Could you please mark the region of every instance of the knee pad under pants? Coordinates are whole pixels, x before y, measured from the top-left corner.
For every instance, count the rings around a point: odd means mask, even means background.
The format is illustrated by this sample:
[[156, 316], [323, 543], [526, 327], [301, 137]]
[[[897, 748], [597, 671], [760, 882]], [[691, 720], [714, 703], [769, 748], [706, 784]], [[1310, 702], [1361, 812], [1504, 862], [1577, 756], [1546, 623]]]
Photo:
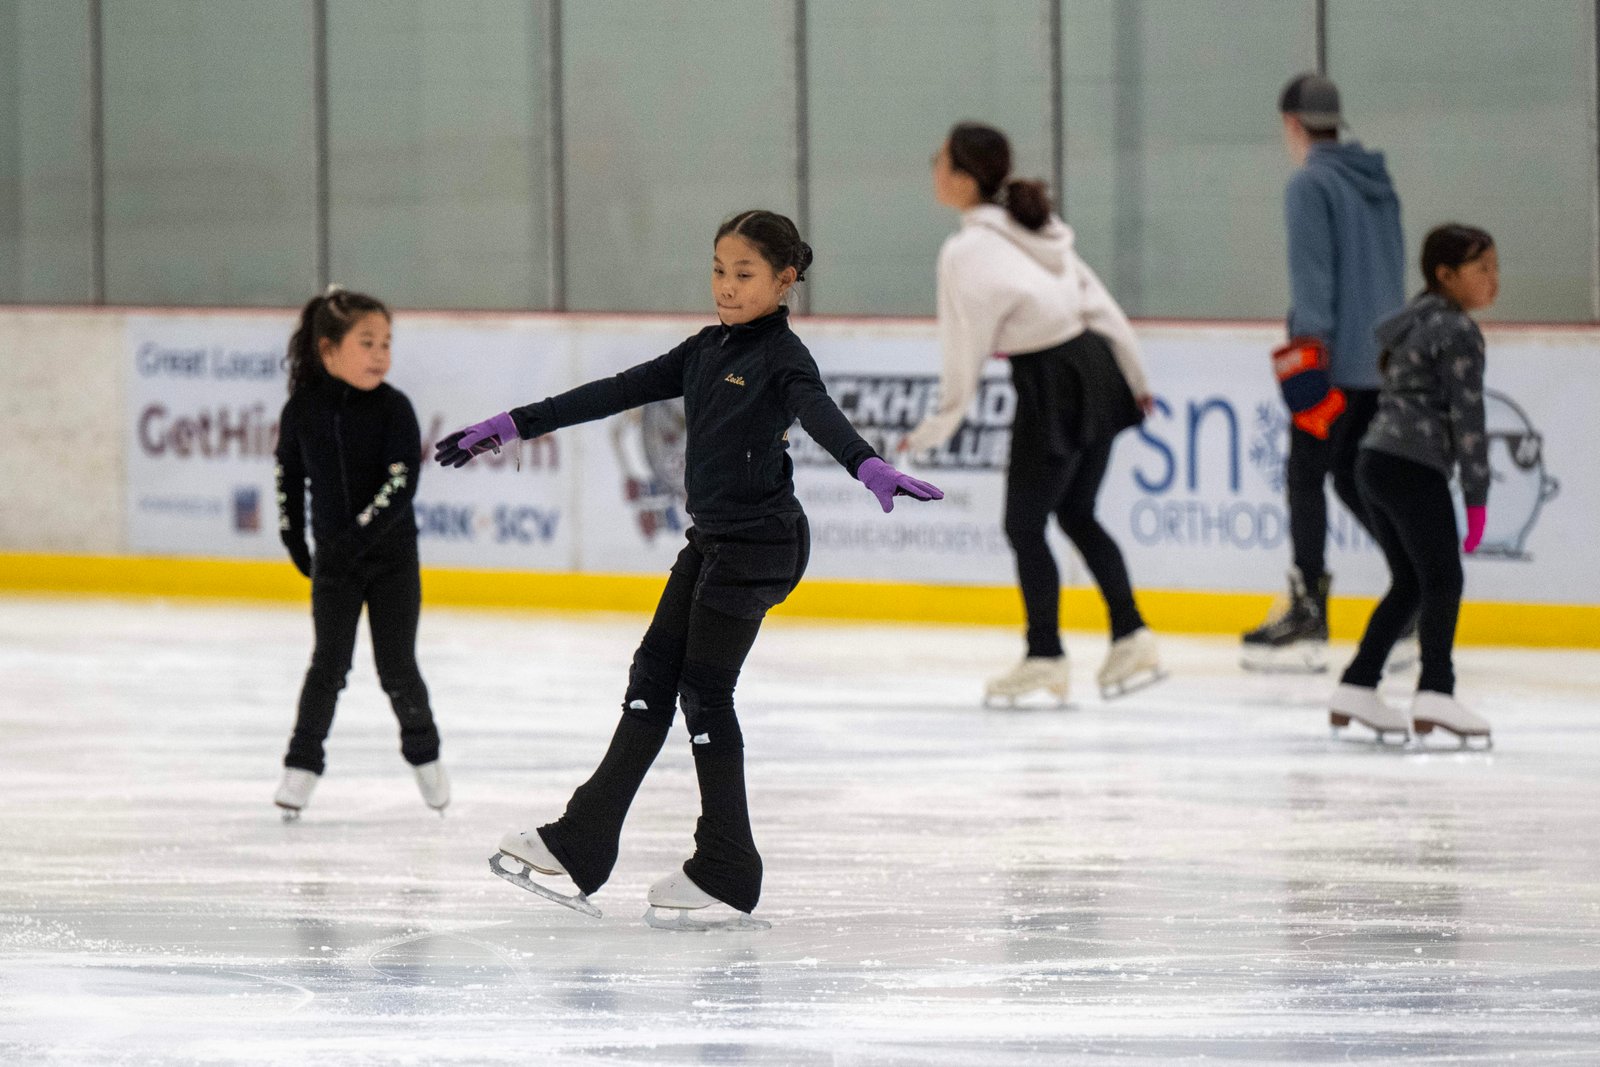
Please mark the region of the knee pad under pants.
[[647, 639], [636, 651], [630, 668], [629, 679], [624, 702], [624, 713], [647, 723], [662, 727], [670, 727], [675, 711], [679, 672], [678, 664], [650, 645]]
[[742, 735], [734, 708], [733, 693], [739, 671], [690, 661], [685, 663], [678, 685], [686, 722], [692, 741], [697, 747], [707, 746], [714, 748], [743, 748]]

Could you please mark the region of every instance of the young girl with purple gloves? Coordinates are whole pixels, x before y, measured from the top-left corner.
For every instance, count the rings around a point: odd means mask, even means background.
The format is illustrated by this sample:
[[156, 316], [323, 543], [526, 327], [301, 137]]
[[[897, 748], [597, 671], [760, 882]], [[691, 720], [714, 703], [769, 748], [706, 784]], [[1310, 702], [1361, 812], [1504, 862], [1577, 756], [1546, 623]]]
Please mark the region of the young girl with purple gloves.
[[[1464, 580], [1457, 540], [1457, 522], [1449, 484], [1452, 471], [1459, 474], [1467, 528], [1459, 550], [1473, 553], [1483, 536], [1490, 479], [1484, 403], [1485, 343], [1470, 313], [1491, 306], [1498, 294], [1498, 258], [1491, 235], [1475, 227], [1447, 223], [1426, 235], [1420, 260], [1426, 288], [1401, 311], [1377, 326], [1382, 380], [1377, 412], [1363, 439], [1355, 473], [1372, 534], [1383, 551], [1392, 583], [1372, 614], [1356, 654], [1330, 700], [1330, 721], [1336, 730], [1354, 720], [1376, 731], [1380, 741], [1391, 732], [1405, 738], [1439, 729], [1455, 735], [1463, 746], [1473, 738], [1491, 744], [1489, 723], [1456, 700], [1452, 650]], [[1389, 707], [1376, 692], [1387, 655], [1412, 617], [1416, 616], [1422, 670], [1410, 710]]]
[[[619, 723], [599, 767], [573, 794], [562, 817], [531, 832], [508, 832], [490, 862], [496, 873], [529, 890], [598, 917], [588, 898], [608, 880], [616, 861], [621, 826], [642, 779], [663, 746], [680, 699], [691, 740], [701, 800], [693, 857], [649, 888], [647, 921], [667, 928], [766, 927], [749, 915], [758, 902], [763, 870], [750, 827], [744, 777], [743, 740], [733, 700], [735, 682], [767, 612], [785, 600], [802, 578], [809, 555], [808, 523], [794, 492], [786, 432], [795, 420], [872, 492], [887, 513], [897, 494], [924, 501], [943, 498], [938, 488], [899, 472], [875, 454], [830, 399], [806, 346], [791, 330], [784, 297], [812, 263], [812, 252], [788, 217], [755, 209], [723, 222], [714, 238], [711, 289], [719, 320], [654, 360], [459, 430], [439, 442], [437, 460], [456, 468], [486, 450], [662, 400], [683, 396], [687, 421], [686, 476], [687, 509], [694, 521], [632, 664]], [[532, 881], [531, 875], [570, 879], [577, 892], [562, 892]], [[520, 872], [501, 866], [505, 857], [517, 862]]]

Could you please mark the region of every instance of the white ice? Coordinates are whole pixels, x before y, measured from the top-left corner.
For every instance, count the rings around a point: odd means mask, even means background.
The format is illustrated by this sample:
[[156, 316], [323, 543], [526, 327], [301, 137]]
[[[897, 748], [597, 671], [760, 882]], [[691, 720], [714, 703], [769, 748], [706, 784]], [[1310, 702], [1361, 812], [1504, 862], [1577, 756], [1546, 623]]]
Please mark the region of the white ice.
[[1387, 751], [1330, 739], [1322, 703], [1333, 680], [1244, 675], [1228, 639], [1164, 637], [1170, 681], [1108, 705], [1092, 691], [1104, 637], [1070, 635], [1078, 694], [1068, 710], [982, 711], [981, 681], [1019, 653], [1018, 637], [1001, 629], [768, 622], [739, 686], [753, 813], [767, 872], [757, 934], [678, 934], [644, 926], [644, 888], [687, 857], [697, 805], [690, 752], [680, 724], [637, 800], [596, 922], [494, 878], [486, 862], [502, 832], [554, 819], [610, 738], [642, 617], [425, 611], [420, 646], [456, 794], [443, 820], [420, 801], [363, 643], [331, 737], [328, 771], [301, 823], [284, 825], [270, 802], [311, 637], [305, 611], [286, 607], [0, 598], [0, 1063], [406, 1063], [867, 1065], [1600, 1062], [1600, 654], [1467, 648], [1459, 651], [1460, 692], [1495, 724], [1493, 753]]

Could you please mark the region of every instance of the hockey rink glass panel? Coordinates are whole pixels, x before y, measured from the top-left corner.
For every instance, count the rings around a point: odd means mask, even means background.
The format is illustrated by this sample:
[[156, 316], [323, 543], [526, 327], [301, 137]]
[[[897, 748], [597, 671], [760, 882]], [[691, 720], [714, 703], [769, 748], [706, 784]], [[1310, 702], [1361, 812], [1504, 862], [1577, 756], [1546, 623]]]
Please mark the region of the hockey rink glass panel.
[[344, 0], [329, 7], [330, 277], [357, 280], [395, 305], [449, 308], [544, 309], [550, 307], [548, 101], [544, 7], [514, 0], [471, 0], [444, 6], [420, 0]]
[[20, 0], [0, 0], [0, 236], [0, 300], [24, 303], [78, 303], [93, 297], [93, 196], [91, 179], [89, 5], [78, 0], [47, 5]]
[[773, 0], [757, 3], [703, 0], [690, 5], [640, 5], [630, 0], [589, 0], [562, 8], [568, 306], [574, 310], [601, 310], [710, 312], [709, 275], [712, 238], [719, 222], [738, 211], [758, 206], [792, 215], [797, 211], [793, 25], [793, 6]]
[[316, 188], [312, 5], [256, 4], [235, 0], [200, 5], [181, 0], [104, 3], [105, 199], [107, 300], [125, 304], [297, 305], [317, 284]]
[[1328, 0], [1328, 71], [1347, 90], [1344, 104], [1352, 135], [1386, 152], [1403, 203], [1409, 288], [1415, 288], [1419, 247], [1429, 228], [1452, 219], [1483, 227], [1495, 237], [1503, 269], [1501, 298], [1484, 316], [1501, 320], [1582, 321], [1594, 318], [1595, 182], [1594, 4], [1585, 0], [1546, 0], [1536, 5], [1505, 5], [1492, 0], [1459, 0], [1448, 5], [1384, 0]]
[[1091, 0], [1062, 5], [1065, 218], [1077, 229], [1079, 250], [1130, 315], [1210, 318], [1281, 317], [1288, 306], [1282, 193], [1293, 168], [1283, 148], [1276, 98], [1289, 76], [1316, 67], [1314, 0], [1193, 0], [1179, 4]]
[[1050, 179], [1048, 4], [1039, 2], [975, 5], [955, 0], [924, 0], [914, 5], [881, 0], [814, 0], [806, 5], [813, 245], [820, 250], [811, 310], [831, 314], [933, 314], [934, 269], [940, 243], [958, 226], [956, 214], [934, 201], [928, 160], [953, 124], [967, 118], [1002, 127], [1012, 141], [1017, 173]]

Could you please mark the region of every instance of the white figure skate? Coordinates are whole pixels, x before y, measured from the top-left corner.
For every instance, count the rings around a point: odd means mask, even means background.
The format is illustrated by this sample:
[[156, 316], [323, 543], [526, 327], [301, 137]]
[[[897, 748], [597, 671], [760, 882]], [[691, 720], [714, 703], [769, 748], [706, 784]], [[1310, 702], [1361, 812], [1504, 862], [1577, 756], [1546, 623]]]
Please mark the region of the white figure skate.
[[647, 924], [653, 928], [683, 931], [735, 930], [769, 930], [771, 923], [750, 916], [716, 899], [695, 885], [681, 868], [651, 885], [647, 895], [648, 908], [644, 917]]
[[1113, 642], [1106, 659], [1098, 672], [1097, 679], [1103, 699], [1109, 700], [1126, 695], [1159, 682], [1167, 676], [1160, 666], [1158, 650], [1153, 633], [1147, 627], [1143, 627]]
[[[581, 891], [565, 894], [530, 880], [533, 873], [551, 877], [567, 877], [564, 867], [548, 850], [536, 832], [508, 832], [501, 840], [498, 853], [490, 857], [488, 863], [492, 871], [502, 878], [528, 891], [594, 918], [600, 918], [602, 913]], [[501, 865], [500, 861], [504, 857], [514, 861], [523, 869], [512, 871]]]
[[1020, 699], [1036, 692], [1046, 692], [1055, 696], [1058, 706], [1066, 707], [1070, 685], [1070, 669], [1068, 657], [1064, 654], [1056, 657], [1026, 657], [1006, 673], [990, 679], [986, 686], [984, 706], [994, 706], [998, 703], [1015, 708]]
[[1398, 744], [1403, 746], [1411, 740], [1411, 717], [1403, 711], [1391, 707], [1384, 702], [1375, 689], [1341, 683], [1336, 688], [1329, 702], [1329, 720], [1333, 734], [1337, 739], [1340, 730], [1355, 721], [1373, 730], [1378, 744], [1387, 746], [1390, 734], [1399, 734]]
[[[1430, 734], [1436, 729], [1454, 734], [1463, 749], [1478, 747], [1485, 750], [1492, 747], [1491, 729], [1487, 721], [1464, 706], [1452, 696], [1430, 691], [1418, 690], [1413, 701], [1411, 715], [1415, 732], [1418, 736]], [[1470, 745], [1471, 739], [1482, 739], [1482, 746]]]
[[319, 778], [316, 773], [299, 768], [286, 767], [280, 785], [274, 798], [274, 802], [282, 811], [283, 822], [296, 821], [300, 816], [301, 810], [308, 804]]
[[428, 806], [439, 812], [442, 817], [451, 797], [450, 782], [441, 761], [435, 760], [425, 764], [412, 766], [420, 793]]

